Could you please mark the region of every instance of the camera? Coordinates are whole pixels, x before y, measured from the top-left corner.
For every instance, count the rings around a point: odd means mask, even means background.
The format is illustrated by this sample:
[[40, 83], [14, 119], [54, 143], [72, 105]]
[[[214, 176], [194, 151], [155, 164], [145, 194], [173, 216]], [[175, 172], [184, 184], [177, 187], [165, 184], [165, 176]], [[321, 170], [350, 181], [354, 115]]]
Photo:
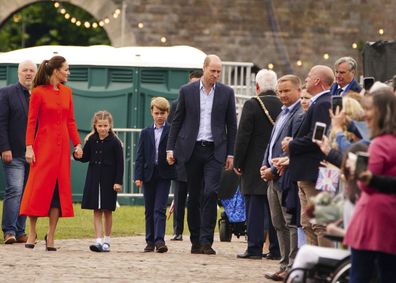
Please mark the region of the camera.
[[315, 141], [322, 141], [323, 136], [325, 133], [326, 128], [326, 124], [321, 122], [317, 122], [316, 121], [315, 126], [312, 139], [313, 143]]
[[343, 107], [343, 101], [341, 96], [332, 96], [332, 110], [333, 114], [336, 114], [337, 105], [340, 113]]
[[373, 77], [364, 77], [363, 80], [363, 88], [367, 91], [371, 90], [370, 89], [373, 85], [375, 81], [375, 78]]
[[363, 172], [367, 170], [368, 166], [368, 164], [369, 156], [367, 152], [357, 152], [356, 155], [357, 156], [355, 166], [355, 177], [357, 177]]

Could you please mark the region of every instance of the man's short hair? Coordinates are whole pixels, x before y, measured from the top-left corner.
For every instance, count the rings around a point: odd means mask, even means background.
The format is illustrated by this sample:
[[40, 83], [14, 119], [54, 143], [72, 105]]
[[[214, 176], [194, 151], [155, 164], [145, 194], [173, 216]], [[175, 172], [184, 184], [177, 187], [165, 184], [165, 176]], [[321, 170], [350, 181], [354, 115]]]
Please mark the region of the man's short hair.
[[256, 74], [256, 85], [257, 83], [260, 89], [260, 92], [262, 92], [270, 90], [276, 90], [277, 80], [277, 76], [275, 72], [271, 70], [263, 69]]
[[350, 71], [358, 69], [357, 68], [357, 64], [356, 60], [349, 56], [345, 56], [347, 57], [342, 57], [337, 60], [334, 65], [336, 69], [337, 67], [337, 66], [343, 63], [347, 63], [349, 65], [349, 69]]
[[289, 81], [295, 86], [298, 88], [301, 88], [301, 81], [299, 77], [295, 75], [290, 74], [282, 76], [278, 81], [278, 85], [279, 84], [283, 82]]

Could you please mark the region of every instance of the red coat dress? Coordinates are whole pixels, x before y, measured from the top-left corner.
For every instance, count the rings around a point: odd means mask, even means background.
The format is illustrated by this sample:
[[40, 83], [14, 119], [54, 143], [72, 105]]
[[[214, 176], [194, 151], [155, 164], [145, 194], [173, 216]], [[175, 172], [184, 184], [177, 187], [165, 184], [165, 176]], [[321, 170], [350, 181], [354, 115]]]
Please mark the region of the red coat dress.
[[30, 101], [26, 139], [26, 145], [33, 145], [36, 161], [30, 166], [30, 170], [27, 182], [21, 203], [20, 214], [30, 216], [48, 216], [57, 179], [58, 181], [59, 194], [62, 217], [73, 217], [70, 169], [70, 162], [71, 158], [70, 147], [70, 138], [74, 145], [81, 144], [75, 121], [72, 98], [72, 92], [69, 87], [59, 84], [56, 91], [52, 85], [39, 86], [33, 89]]

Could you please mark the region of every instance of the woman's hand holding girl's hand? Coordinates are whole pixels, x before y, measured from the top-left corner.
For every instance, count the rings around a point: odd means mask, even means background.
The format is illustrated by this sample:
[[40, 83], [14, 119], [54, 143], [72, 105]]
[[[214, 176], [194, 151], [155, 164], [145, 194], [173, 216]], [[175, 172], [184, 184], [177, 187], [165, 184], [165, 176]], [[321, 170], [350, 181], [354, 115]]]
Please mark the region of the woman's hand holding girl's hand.
[[75, 147], [74, 153], [73, 153], [75, 157], [79, 159], [82, 158], [83, 154], [83, 152], [81, 144], [77, 144]]
[[28, 163], [31, 164], [35, 162], [36, 160], [35, 161], [35, 156], [32, 145], [28, 145], [26, 148], [25, 158]]

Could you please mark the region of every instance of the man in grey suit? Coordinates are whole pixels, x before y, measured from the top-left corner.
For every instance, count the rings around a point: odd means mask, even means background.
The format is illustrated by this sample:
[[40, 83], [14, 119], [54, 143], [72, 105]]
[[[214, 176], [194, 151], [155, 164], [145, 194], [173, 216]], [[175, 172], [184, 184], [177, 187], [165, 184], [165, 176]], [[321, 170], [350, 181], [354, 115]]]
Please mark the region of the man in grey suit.
[[280, 266], [280, 271], [273, 274], [268, 272], [265, 277], [269, 279], [282, 279], [286, 276], [288, 267], [291, 267], [298, 250], [297, 229], [296, 225], [290, 225], [293, 215], [287, 212], [283, 200], [283, 195], [282, 187], [278, 185], [283, 176], [279, 176], [277, 169], [273, 163], [273, 159], [285, 156], [281, 143], [284, 137], [288, 136], [289, 129], [295, 117], [302, 115], [303, 111], [300, 103], [301, 89], [301, 81], [296, 75], [285, 75], [278, 80], [277, 90], [278, 96], [283, 104], [281, 113], [278, 117], [275, 125], [272, 131], [270, 141], [265, 152], [263, 161], [263, 165], [260, 170], [262, 172], [264, 180], [269, 181], [268, 194], [268, 198], [272, 222], [277, 232], [281, 255]]
[[167, 159], [170, 165], [176, 162], [184, 162], [187, 173], [189, 198], [188, 199], [188, 212], [187, 217], [190, 233], [190, 239], [192, 244], [191, 253], [216, 254], [212, 247], [217, 215], [217, 196], [221, 174], [225, 164], [225, 170], [231, 170], [233, 166], [233, 153], [237, 126], [236, 121], [235, 98], [233, 90], [229, 87], [217, 82], [220, 76], [222, 65], [220, 58], [215, 55], [208, 55], [204, 61], [202, 79], [184, 86], [180, 88], [179, 101], [171, 127], [167, 147]]
[[19, 216], [20, 201], [27, 178], [29, 166], [25, 159], [25, 140], [29, 103], [30, 91], [37, 68], [35, 64], [30, 61], [24, 61], [19, 64], [18, 69], [18, 83], [11, 85], [0, 89], [0, 150], [5, 176], [5, 189], [2, 220], [2, 228], [4, 235], [4, 244], [22, 243], [26, 242], [27, 238], [25, 231], [26, 216]]

